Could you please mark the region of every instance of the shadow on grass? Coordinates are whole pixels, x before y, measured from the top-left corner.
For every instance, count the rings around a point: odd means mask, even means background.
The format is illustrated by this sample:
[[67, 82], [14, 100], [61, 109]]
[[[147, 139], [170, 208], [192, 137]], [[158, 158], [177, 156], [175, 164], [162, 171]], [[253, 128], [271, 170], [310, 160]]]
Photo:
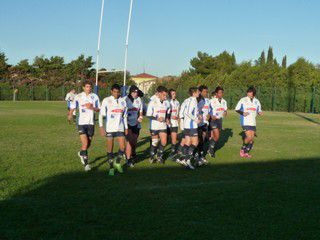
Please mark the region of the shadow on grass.
[[216, 152], [223, 148], [225, 145], [225, 144], [230, 140], [228, 139], [233, 137], [233, 130], [229, 128], [225, 128], [227, 129], [222, 129], [220, 133], [220, 138], [217, 144], [216, 148]]
[[121, 176], [107, 177], [104, 171], [96, 171], [88, 173], [78, 172], [63, 174], [46, 179], [38, 185], [24, 189], [9, 199], [0, 202], [0, 239], [319, 239], [320, 233], [319, 225], [320, 213], [319, 201], [320, 197], [320, 160], [315, 158], [310, 159], [288, 160], [284, 159], [276, 162], [244, 162], [237, 164], [210, 165], [192, 172], [177, 166], [159, 166], [131, 169]]
[[306, 116], [298, 113], [295, 113], [295, 115], [306, 120], [315, 124], [320, 125], [320, 122]]

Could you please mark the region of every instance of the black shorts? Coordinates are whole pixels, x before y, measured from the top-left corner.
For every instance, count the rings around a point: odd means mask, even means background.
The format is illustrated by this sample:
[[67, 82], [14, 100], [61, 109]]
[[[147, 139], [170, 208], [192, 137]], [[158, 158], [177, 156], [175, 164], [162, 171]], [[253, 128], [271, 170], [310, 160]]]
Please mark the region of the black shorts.
[[162, 129], [164, 130], [150, 130], [151, 137], [152, 136], [156, 136], [160, 134], [158, 133], [166, 133], [167, 135], [167, 129]]
[[78, 125], [78, 129], [79, 135], [83, 135], [84, 134], [88, 136], [89, 137], [93, 137], [94, 135], [95, 126], [93, 125]]
[[136, 135], [139, 135], [141, 127], [140, 129], [138, 126], [139, 125], [132, 126], [128, 125], [128, 129], [131, 130], [132, 133]]
[[218, 119], [216, 120], [212, 120], [210, 123], [210, 127], [212, 130], [215, 129], [221, 130], [222, 128], [222, 119]]
[[169, 134], [174, 133], [178, 133], [178, 127], [171, 127], [170, 126], [169, 131], [170, 129]]
[[184, 132], [185, 136], [192, 137], [197, 137], [198, 135], [198, 129], [184, 129]]
[[206, 124], [203, 125], [198, 127], [199, 132], [203, 132], [201, 133], [205, 132], [205, 134], [208, 130], [208, 125]]
[[246, 131], [244, 132], [248, 131], [252, 131], [256, 132], [256, 126], [242, 126], [243, 131]]
[[125, 137], [125, 136], [124, 132], [106, 132], [106, 137], [109, 138], [124, 137]]

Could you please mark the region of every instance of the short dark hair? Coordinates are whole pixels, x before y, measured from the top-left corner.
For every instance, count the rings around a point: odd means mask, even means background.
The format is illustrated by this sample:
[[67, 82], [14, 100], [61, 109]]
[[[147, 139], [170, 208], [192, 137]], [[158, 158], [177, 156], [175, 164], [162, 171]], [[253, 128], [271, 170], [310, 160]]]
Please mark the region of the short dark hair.
[[139, 89], [138, 91], [138, 95], [140, 98], [144, 97], [144, 93]]
[[113, 84], [111, 88], [111, 92], [112, 91], [115, 89], [120, 91], [121, 89], [120, 85], [116, 84]]
[[172, 96], [172, 92], [176, 92], [176, 90], [171, 88], [170, 90], [169, 88], [169, 93], [171, 99]]
[[88, 80], [85, 80], [83, 83], [83, 87], [87, 86], [85, 85], [90, 85], [92, 88], [92, 82]]
[[159, 93], [164, 92], [168, 92], [167, 88], [163, 86], [158, 86], [156, 91]]
[[256, 95], [256, 91], [255, 87], [251, 86], [247, 89], [247, 93], [252, 92], [254, 96]]
[[138, 93], [139, 89], [136, 85], [132, 85], [130, 88], [129, 92], [131, 95], [132, 92], [136, 92], [137, 91]]
[[198, 89], [201, 93], [203, 90], [208, 90], [208, 87], [205, 85], [200, 85], [198, 88]]
[[220, 91], [224, 91], [223, 87], [219, 86], [216, 87], [214, 92], [217, 93]]
[[192, 96], [194, 92], [195, 93], [198, 89], [197, 87], [190, 87], [189, 90], [189, 95]]

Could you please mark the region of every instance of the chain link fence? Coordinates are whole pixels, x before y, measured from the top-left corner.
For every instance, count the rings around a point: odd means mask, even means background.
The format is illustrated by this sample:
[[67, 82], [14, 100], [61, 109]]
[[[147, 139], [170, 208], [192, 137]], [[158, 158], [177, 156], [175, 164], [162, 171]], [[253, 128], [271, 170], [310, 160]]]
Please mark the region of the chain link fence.
[[[257, 97], [260, 101], [264, 110], [273, 111], [301, 112], [316, 113], [320, 113], [320, 90], [315, 88], [306, 89], [296, 88], [283, 88], [261, 87], [257, 87]], [[10, 86], [0, 86], [0, 100], [35, 101], [63, 101], [70, 88], [62, 86], [56, 88], [44, 86], [22, 87], [18, 87], [17, 90], [13, 90]], [[246, 95], [246, 87], [226, 87], [224, 97], [228, 103], [229, 108], [233, 109], [239, 100]], [[178, 86], [177, 93], [178, 100], [182, 101], [188, 97], [188, 89], [183, 88], [183, 86]], [[99, 95], [101, 99], [109, 95], [109, 88], [99, 88]], [[80, 93], [81, 88], [76, 90]], [[210, 92], [215, 89], [209, 89]]]

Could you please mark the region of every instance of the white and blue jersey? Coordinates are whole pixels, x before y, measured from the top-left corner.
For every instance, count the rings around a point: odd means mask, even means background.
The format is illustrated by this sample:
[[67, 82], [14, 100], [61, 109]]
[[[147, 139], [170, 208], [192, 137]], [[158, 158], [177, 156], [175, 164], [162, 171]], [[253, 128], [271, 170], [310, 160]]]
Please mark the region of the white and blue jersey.
[[171, 99], [169, 102], [170, 104], [170, 114], [171, 118], [170, 121], [171, 127], [178, 127], [179, 125], [179, 123], [177, 119], [173, 119], [173, 117], [177, 117], [178, 119], [179, 113], [180, 104], [179, 101], [175, 99], [176, 100]]
[[127, 107], [127, 113], [128, 111], [127, 118], [128, 126], [136, 126], [141, 129], [141, 125], [138, 121], [138, 119], [143, 112], [143, 103], [140, 97], [138, 97], [135, 99], [129, 98], [131, 97], [126, 96], [125, 99]]
[[219, 100], [218, 98], [214, 97], [210, 100], [209, 111], [210, 116], [214, 116], [215, 117], [218, 119], [223, 119], [224, 115], [228, 108], [227, 107], [227, 103], [223, 98]]
[[183, 130], [184, 130], [184, 112], [186, 108], [186, 105], [188, 101], [188, 99], [185, 99], [182, 104], [181, 104], [179, 113], [180, 123], [180, 129]]
[[124, 132], [124, 130], [128, 128], [127, 119], [127, 107], [126, 100], [123, 98], [119, 98], [117, 99], [112, 96], [103, 99], [99, 116], [99, 126], [103, 128], [103, 117], [105, 117], [105, 129], [107, 133], [120, 132]]
[[198, 123], [197, 123], [199, 118], [198, 117], [199, 114], [198, 109], [198, 103], [196, 98], [194, 97], [190, 97], [185, 101], [187, 101], [185, 107], [183, 114], [184, 118], [184, 129], [197, 129], [198, 127]]
[[71, 92], [70, 92], [66, 95], [65, 100], [67, 102], [67, 106], [69, 110], [70, 109], [72, 104], [74, 103], [75, 97], [77, 95]]
[[201, 98], [201, 99], [198, 103], [198, 107], [199, 115], [203, 116], [202, 117], [202, 121], [199, 123], [199, 127], [209, 123], [207, 119], [207, 118], [209, 114], [209, 110], [210, 100], [207, 98]]
[[[162, 130], [166, 130], [167, 128], [166, 118], [170, 111], [170, 105], [168, 101], [166, 100], [165, 100], [161, 102], [159, 98], [156, 96], [155, 96], [152, 101], [149, 102], [146, 115], [147, 117], [151, 117], [150, 122], [150, 130], [155, 131]], [[160, 119], [158, 118], [163, 118], [163, 121], [161, 122], [155, 119]]]
[[92, 93], [91, 93], [87, 95], [84, 91], [76, 96], [73, 103], [71, 103], [70, 108], [73, 109], [78, 109], [79, 111], [78, 121], [78, 125], [94, 125], [94, 113], [95, 113], [93, 109], [88, 109], [85, 104], [90, 104], [95, 108], [100, 108], [100, 103], [99, 98], [96, 94]]
[[262, 112], [261, 105], [259, 100], [255, 98], [251, 99], [249, 97], [245, 97], [241, 99], [240, 100], [235, 109], [237, 111], [247, 112], [249, 114], [246, 116], [241, 115], [240, 118], [241, 126], [256, 126], [256, 117], [258, 113]]

